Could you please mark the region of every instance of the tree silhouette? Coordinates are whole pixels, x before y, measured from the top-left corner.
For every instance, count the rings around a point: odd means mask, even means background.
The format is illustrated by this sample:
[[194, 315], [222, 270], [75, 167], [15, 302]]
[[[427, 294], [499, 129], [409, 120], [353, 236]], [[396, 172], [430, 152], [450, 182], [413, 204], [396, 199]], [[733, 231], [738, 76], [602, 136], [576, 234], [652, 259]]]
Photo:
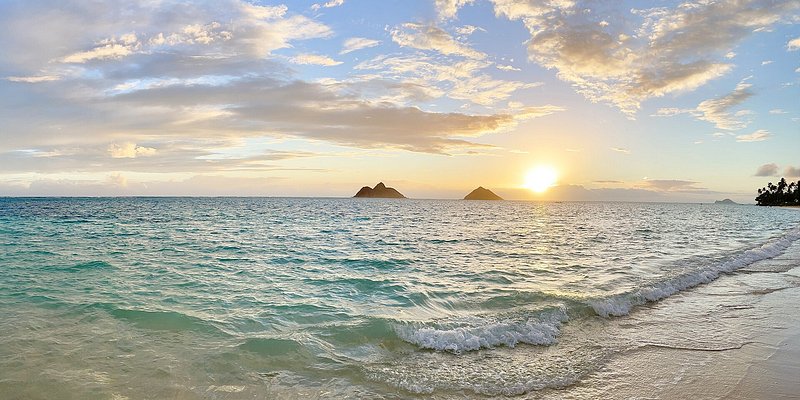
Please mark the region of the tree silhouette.
[[757, 189], [758, 195], [755, 199], [758, 205], [763, 206], [775, 206], [800, 205], [800, 181], [787, 183], [784, 177], [776, 185], [769, 181], [766, 188]]

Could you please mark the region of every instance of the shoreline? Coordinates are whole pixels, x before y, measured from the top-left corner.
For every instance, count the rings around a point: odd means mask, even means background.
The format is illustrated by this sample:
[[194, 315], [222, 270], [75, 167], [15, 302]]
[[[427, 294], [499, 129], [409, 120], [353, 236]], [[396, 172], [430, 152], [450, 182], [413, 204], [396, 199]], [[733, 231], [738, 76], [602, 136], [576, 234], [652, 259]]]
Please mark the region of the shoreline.
[[[629, 335], [635, 340], [644, 337], [644, 342], [611, 356], [605, 365], [574, 385], [558, 390], [549, 390], [543, 397], [549, 399], [607, 398], [612, 399], [643, 398], [696, 398], [715, 399], [794, 398], [800, 390], [800, 309], [795, 306], [800, 302], [800, 241], [796, 241], [782, 254], [773, 258], [759, 261], [710, 283], [662, 300], [628, 316], [609, 321], [617, 335]], [[642, 332], [640, 324], [647, 326], [650, 333]], [[626, 326], [637, 324], [636, 332]]]

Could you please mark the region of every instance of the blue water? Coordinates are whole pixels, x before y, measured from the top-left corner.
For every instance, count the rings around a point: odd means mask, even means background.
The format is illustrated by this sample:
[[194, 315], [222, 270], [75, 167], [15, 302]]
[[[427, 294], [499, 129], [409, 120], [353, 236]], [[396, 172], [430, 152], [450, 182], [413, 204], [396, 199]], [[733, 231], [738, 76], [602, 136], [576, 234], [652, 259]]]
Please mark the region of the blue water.
[[[800, 237], [800, 212], [788, 209], [691, 204], [483, 202], [420, 200], [255, 198], [163, 198], [7, 199], [0, 199], [0, 392], [11, 398], [281, 398], [312, 397], [401, 398], [433, 394], [454, 397], [527, 393], [570, 386], [601, 366], [610, 349], [599, 342], [585, 347], [607, 319], [622, 318], [654, 302], [709, 282], [759, 260], [777, 256]], [[525, 370], [520, 373], [519, 359], [527, 354]]]

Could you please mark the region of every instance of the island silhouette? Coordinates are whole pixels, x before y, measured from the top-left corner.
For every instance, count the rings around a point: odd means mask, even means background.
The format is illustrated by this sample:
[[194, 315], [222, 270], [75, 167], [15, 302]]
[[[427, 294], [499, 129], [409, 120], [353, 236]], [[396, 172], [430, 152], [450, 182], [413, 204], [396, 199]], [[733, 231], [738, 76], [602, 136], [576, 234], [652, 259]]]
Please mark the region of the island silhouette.
[[405, 196], [395, 189], [390, 187], [386, 187], [383, 182], [379, 182], [373, 189], [367, 186], [362, 187], [353, 197], [358, 198], [406, 198]]
[[464, 197], [464, 200], [503, 200], [502, 198], [491, 191], [482, 187], [478, 187]]
[[714, 204], [733, 205], [739, 205], [739, 204], [728, 198], [724, 198], [726, 199], [714, 201]]

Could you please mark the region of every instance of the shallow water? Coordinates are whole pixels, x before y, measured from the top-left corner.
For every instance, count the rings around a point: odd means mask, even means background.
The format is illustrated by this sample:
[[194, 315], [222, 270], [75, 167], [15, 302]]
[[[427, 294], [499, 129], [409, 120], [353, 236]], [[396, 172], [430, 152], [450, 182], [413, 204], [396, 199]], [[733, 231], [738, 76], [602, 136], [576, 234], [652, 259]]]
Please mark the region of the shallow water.
[[604, 365], [621, 344], [606, 332], [625, 315], [646, 312], [647, 305], [784, 252], [800, 235], [800, 211], [773, 208], [686, 204], [482, 202], [418, 200], [250, 198], [117, 198], [113, 199], [0, 199], [0, 391], [14, 398], [166, 398], [337, 397], [401, 398], [432, 394], [440, 397], [530, 394], [576, 384]]

